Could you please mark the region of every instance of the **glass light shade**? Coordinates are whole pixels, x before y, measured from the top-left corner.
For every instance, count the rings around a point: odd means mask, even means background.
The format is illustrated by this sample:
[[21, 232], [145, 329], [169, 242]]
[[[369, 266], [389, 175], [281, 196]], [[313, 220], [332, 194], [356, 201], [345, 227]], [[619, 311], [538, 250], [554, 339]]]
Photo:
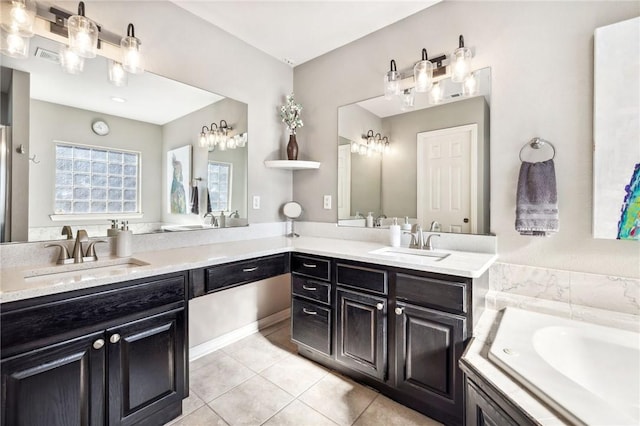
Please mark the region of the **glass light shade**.
[[395, 95], [399, 95], [399, 83], [401, 78], [399, 72], [395, 71], [390, 71], [385, 74], [384, 81], [384, 95], [386, 99], [391, 99]]
[[414, 104], [415, 100], [414, 93], [409, 89], [407, 89], [403, 92], [402, 97], [402, 101], [401, 110], [404, 111], [410, 110], [414, 108]]
[[458, 83], [464, 82], [465, 79], [470, 75], [471, 71], [471, 63], [472, 53], [470, 49], [465, 47], [460, 47], [453, 52], [451, 60], [451, 81]]
[[207, 139], [207, 135], [204, 131], [200, 133], [199, 140], [199, 146], [202, 148], [208, 147]]
[[361, 155], [366, 155], [367, 151], [367, 148], [365, 144], [360, 144], [358, 153]]
[[229, 138], [227, 142], [227, 148], [231, 149], [235, 149], [237, 146], [237, 140], [235, 136], [230, 138]]
[[239, 135], [238, 143], [238, 147], [245, 147], [247, 143], [247, 134], [246, 132]]
[[217, 131], [218, 130], [213, 128], [208, 132], [207, 137], [207, 142], [210, 147], [211, 147], [215, 146], [218, 142]]
[[144, 67], [143, 58], [140, 51], [140, 41], [138, 38], [131, 36], [127, 36], [122, 38], [120, 45], [122, 50], [123, 66], [126, 71], [133, 74], [140, 74], [144, 72]]
[[358, 146], [359, 144], [357, 142], [353, 141], [350, 144], [350, 152], [353, 153], [358, 153], [359, 148]]
[[430, 92], [429, 100], [430, 104], [436, 104], [440, 103], [443, 99], [444, 95], [442, 88], [439, 83], [434, 83], [432, 88]]
[[109, 60], [109, 67], [108, 71], [109, 77], [109, 81], [113, 84], [118, 87], [123, 87], [127, 85], [128, 81], [128, 76], [121, 63], [117, 62], [118, 61]]
[[1, 33], [0, 49], [1, 53], [7, 56], [15, 58], [25, 58], [28, 56], [30, 39], [22, 36], [18, 33], [5, 31], [4, 28]]
[[389, 142], [385, 142], [384, 149], [384, 154], [389, 154], [390, 152], [390, 146]]
[[218, 142], [218, 147], [220, 151], [226, 151], [227, 147], [227, 145], [226, 141], [222, 140]]
[[98, 30], [97, 26], [92, 20], [80, 15], [74, 15], [68, 18], [68, 22], [69, 48], [79, 56], [85, 58], [95, 58], [96, 56], [98, 43]]
[[462, 87], [463, 91], [463, 95], [468, 97], [477, 95], [479, 91], [479, 86], [478, 81], [474, 73], [471, 73], [467, 79], [463, 83]]
[[60, 63], [66, 73], [73, 74], [78, 74], [82, 72], [84, 67], [84, 58], [80, 57], [67, 46], [63, 46], [60, 50]]
[[431, 88], [433, 84], [433, 65], [430, 61], [426, 60], [422, 60], [415, 64], [414, 71], [415, 91], [421, 93], [427, 92]]
[[24, 37], [30, 37], [34, 35], [33, 26], [36, 14], [36, 3], [32, 0], [14, 0], [9, 2], [5, 1], [3, 2], [0, 10], [2, 17], [2, 28], [8, 32], [17, 33]]

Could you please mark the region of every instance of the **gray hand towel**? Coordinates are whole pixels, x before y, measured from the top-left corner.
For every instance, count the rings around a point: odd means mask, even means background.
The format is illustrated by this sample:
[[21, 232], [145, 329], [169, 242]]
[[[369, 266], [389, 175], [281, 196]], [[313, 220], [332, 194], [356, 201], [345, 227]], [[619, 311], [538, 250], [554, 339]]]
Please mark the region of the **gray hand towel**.
[[212, 213], [212, 209], [210, 197], [210, 193], [208, 188], [206, 188], [206, 206], [207, 204], [206, 211], [207, 209], [206, 213]]
[[553, 159], [542, 162], [533, 163], [523, 162], [520, 169], [517, 190], [517, 199], [515, 228], [521, 235], [538, 236], [548, 236], [559, 231], [559, 222], [555, 171]]
[[197, 185], [193, 185], [195, 186], [191, 186], [191, 195], [190, 199], [191, 207], [191, 212], [195, 214], [199, 214], [199, 189]]

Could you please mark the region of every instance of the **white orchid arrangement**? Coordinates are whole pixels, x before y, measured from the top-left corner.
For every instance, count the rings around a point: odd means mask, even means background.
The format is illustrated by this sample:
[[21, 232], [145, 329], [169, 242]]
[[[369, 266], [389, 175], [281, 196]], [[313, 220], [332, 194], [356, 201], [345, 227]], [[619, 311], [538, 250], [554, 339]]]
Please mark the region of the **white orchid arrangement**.
[[303, 126], [303, 122], [300, 117], [302, 106], [295, 102], [293, 93], [289, 94], [291, 95], [286, 96], [286, 103], [280, 107], [280, 115], [282, 122], [286, 125], [290, 132], [290, 134], [296, 134], [296, 129]]

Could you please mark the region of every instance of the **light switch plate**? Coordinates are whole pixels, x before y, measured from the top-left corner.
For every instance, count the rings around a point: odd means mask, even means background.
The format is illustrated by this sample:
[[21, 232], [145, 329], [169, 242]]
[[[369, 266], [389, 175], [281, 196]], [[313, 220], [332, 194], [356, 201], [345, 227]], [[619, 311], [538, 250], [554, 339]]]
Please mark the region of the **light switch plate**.
[[260, 209], [260, 196], [254, 195], [253, 198], [253, 209]]
[[323, 205], [324, 209], [331, 209], [331, 195], [324, 195], [323, 200]]

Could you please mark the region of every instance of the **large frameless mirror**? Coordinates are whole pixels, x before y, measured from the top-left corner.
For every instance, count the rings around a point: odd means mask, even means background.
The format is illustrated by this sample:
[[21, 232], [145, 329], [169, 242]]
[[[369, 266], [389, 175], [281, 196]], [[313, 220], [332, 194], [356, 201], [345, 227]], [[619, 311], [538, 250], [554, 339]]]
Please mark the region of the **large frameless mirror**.
[[[407, 218], [410, 223], [419, 223], [425, 229], [446, 232], [485, 234], [489, 232], [489, 119], [491, 73], [489, 67], [474, 72], [479, 91], [474, 97], [463, 96], [461, 84], [452, 83], [449, 79], [441, 80], [438, 86], [443, 98], [433, 105], [430, 94], [424, 93], [411, 94], [410, 100], [403, 95], [389, 100], [382, 96], [339, 107], [338, 116], [338, 225], [364, 227], [369, 222], [376, 226], [387, 227], [395, 216], [402, 222]], [[366, 219], [371, 214], [373, 221]]]
[[[57, 42], [37, 36], [32, 39], [28, 59], [18, 59], [2, 56], [2, 113], [0, 117], [2, 132], [2, 242], [40, 241], [63, 238], [60, 231], [64, 225], [86, 229], [91, 237], [105, 235], [111, 219], [127, 220], [134, 233], [160, 232], [247, 225], [247, 104], [147, 72], [140, 75], [128, 75], [128, 83], [119, 86], [110, 81], [110, 62], [104, 57], [87, 60], [80, 74], [65, 73], [59, 63], [60, 46]], [[201, 132], [209, 139], [201, 144]]]

